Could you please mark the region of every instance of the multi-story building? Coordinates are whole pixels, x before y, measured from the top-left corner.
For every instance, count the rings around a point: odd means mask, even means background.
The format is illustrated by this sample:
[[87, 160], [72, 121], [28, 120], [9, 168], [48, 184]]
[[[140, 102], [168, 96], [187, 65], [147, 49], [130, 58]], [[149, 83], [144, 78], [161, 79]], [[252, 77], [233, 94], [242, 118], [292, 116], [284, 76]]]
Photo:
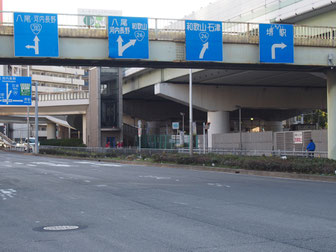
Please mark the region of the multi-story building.
[[[87, 90], [88, 88], [85, 81], [87, 70], [81, 67], [46, 66], [31, 66], [12, 65], [8, 66], [3, 66], [3, 75], [22, 76], [31, 76], [33, 84], [38, 83], [38, 93], [59, 93], [63, 92]], [[27, 137], [27, 133], [28, 131], [26, 123], [19, 124], [19, 123], [6, 124], [7, 135], [13, 139], [19, 141]], [[56, 137], [61, 138], [60, 127], [65, 127], [69, 129], [70, 133], [65, 135], [67, 137], [71, 137], [71, 132], [74, 128], [69, 125], [66, 121], [66, 115], [54, 120], [58, 126], [55, 128], [56, 132]], [[47, 125], [45, 122], [39, 124], [39, 138], [43, 139], [47, 138]], [[30, 123], [30, 136], [34, 136], [35, 132], [35, 125]], [[32, 85], [32, 95], [35, 96], [35, 85]], [[31, 123], [33, 123], [32, 119]]]
[[[75, 90], [85, 90], [84, 74], [85, 76], [85, 69], [80, 67], [71, 67], [49, 66], [23, 66], [14, 65], [10, 66], [10, 74], [14, 76], [32, 76], [32, 83], [38, 82], [38, 93], [48, 93], [65, 92]], [[34, 84], [33, 89], [34, 91]]]

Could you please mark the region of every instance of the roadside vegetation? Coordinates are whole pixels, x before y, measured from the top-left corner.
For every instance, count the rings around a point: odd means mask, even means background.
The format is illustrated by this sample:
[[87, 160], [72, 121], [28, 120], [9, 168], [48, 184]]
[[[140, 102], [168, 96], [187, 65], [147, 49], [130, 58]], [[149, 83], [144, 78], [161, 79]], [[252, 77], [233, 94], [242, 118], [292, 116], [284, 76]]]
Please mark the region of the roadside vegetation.
[[145, 153], [128, 155], [121, 153], [123, 152], [113, 151], [105, 153], [91, 152], [58, 148], [56, 149], [51, 149], [41, 150], [41, 154], [46, 154], [96, 159], [107, 159], [122, 160], [135, 161], [159, 163], [206, 166], [215, 167], [264, 171], [289, 172], [289, 173], [308, 174], [331, 175], [335, 176], [336, 165], [336, 161], [324, 158], [288, 157], [286, 160], [276, 156], [269, 157], [263, 156], [259, 157], [251, 156], [226, 155], [210, 154], [204, 155], [194, 154], [192, 158], [188, 154], [170, 153], [151, 154]]
[[75, 147], [84, 147], [87, 145], [84, 145], [81, 139], [51, 139], [47, 140], [42, 140], [40, 141], [40, 145], [55, 146]]

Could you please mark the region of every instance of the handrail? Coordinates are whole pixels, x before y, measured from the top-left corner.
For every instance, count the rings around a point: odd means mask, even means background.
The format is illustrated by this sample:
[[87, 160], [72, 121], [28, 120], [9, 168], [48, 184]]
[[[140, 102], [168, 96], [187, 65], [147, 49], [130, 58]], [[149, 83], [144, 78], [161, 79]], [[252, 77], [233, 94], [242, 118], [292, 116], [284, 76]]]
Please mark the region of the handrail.
[[[332, 47], [336, 47], [335, 39], [336, 27], [326, 26], [318, 26], [294, 25], [294, 44], [298, 46], [311, 46]], [[176, 19], [148, 18], [149, 32], [149, 36], [150, 40], [163, 40], [184, 41], [185, 37], [185, 20], [181, 19]], [[223, 43], [236, 43], [259, 44], [259, 24], [250, 22], [232, 22], [226, 21], [222, 22], [223, 32]], [[98, 30], [105, 30], [102, 36], [107, 37], [106, 24], [107, 16], [97, 15], [67, 14], [58, 14], [58, 27], [60, 28], [85, 29], [92, 33]], [[15, 12], [2, 11], [3, 21], [0, 26], [13, 26], [13, 13]], [[93, 25], [89, 26], [85, 25], [81, 20], [89, 16], [93, 18], [98, 17], [104, 17], [103, 21], [97, 22]]]

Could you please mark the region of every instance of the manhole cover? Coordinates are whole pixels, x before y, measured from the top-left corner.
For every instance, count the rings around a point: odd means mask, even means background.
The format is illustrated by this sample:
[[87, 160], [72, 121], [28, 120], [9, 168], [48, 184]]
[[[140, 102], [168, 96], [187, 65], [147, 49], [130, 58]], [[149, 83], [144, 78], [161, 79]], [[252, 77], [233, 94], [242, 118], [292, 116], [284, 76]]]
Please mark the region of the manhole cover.
[[72, 231], [81, 229], [86, 228], [86, 226], [70, 225], [56, 225], [54, 226], [48, 226], [38, 227], [33, 229], [34, 231], [47, 232], [51, 232], [68, 231]]
[[46, 226], [48, 227], [43, 227], [43, 230], [50, 231], [63, 231], [74, 230], [79, 229], [79, 226]]

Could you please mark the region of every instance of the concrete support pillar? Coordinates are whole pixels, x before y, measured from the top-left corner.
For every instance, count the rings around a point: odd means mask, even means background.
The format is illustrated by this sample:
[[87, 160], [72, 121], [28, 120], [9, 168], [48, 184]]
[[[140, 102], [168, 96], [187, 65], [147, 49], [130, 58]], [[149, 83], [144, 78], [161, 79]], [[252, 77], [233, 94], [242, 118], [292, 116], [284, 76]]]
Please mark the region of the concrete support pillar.
[[279, 132], [283, 131], [282, 122], [280, 121], [265, 121], [264, 126], [264, 130], [266, 131]]
[[83, 144], [87, 144], [87, 119], [86, 114], [83, 114], [82, 119], [82, 132]]
[[151, 122], [147, 122], [147, 132], [145, 132], [149, 135], [159, 135], [160, 133], [160, 123], [156, 121], [149, 121]]
[[56, 139], [56, 124], [52, 123], [48, 123], [47, 126], [47, 139]]
[[223, 111], [219, 111], [215, 112], [208, 112], [208, 122], [210, 122], [210, 127], [208, 131], [208, 146], [209, 148], [213, 148], [212, 139], [212, 135], [215, 134], [227, 133], [231, 130], [230, 129], [229, 112]]
[[328, 158], [336, 160], [336, 107], [336, 72], [334, 71], [328, 71], [327, 76], [327, 101], [328, 123]]

